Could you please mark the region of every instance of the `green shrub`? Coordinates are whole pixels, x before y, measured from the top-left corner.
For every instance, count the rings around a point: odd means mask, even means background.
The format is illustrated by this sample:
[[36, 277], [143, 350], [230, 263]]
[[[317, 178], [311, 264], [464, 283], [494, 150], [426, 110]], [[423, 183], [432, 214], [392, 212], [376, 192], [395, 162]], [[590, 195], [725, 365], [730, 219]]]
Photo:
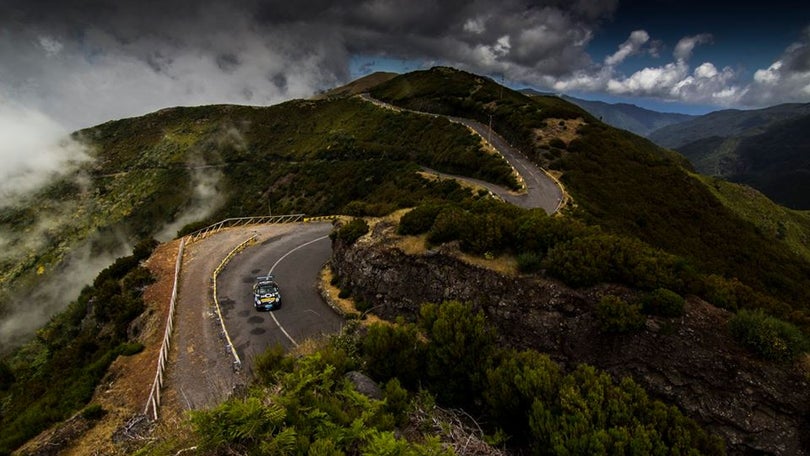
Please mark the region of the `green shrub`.
[[339, 240], [349, 245], [353, 244], [359, 238], [369, 232], [369, 227], [366, 221], [360, 218], [356, 218], [342, 226], [332, 233], [332, 238]]
[[439, 213], [445, 207], [442, 205], [433, 204], [429, 205], [422, 205], [415, 208], [403, 215], [400, 220], [398, 228], [398, 233], [404, 235], [416, 235], [428, 232], [435, 221]]
[[525, 252], [518, 255], [517, 260], [518, 269], [524, 273], [530, 273], [539, 271], [542, 267], [542, 262], [543, 256], [535, 252]]
[[610, 333], [627, 333], [639, 330], [644, 327], [645, 318], [641, 311], [641, 305], [629, 303], [616, 296], [610, 295], [606, 295], [601, 299], [596, 308], [596, 315], [601, 327], [603, 331]]
[[373, 307], [370, 302], [364, 299], [357, 299], [354, 305], [356, 310], [362, 313], [364, 313], [369, 310]]
[[616, 282], [640, 288], [649, 289], [664, 287], [681, 289], [683, 280], [679, 273], [683, 262], [677, 257], [665, 253], [637, 240], [609, 234], [593, 234], [582, 237], [577, 237], [567, 242], [559, 243], [550, 249], [544, 261], [544, 267], [554, 276], [575, 287], [589, 286], [602, 282]]
[[91, 404], [81, 411], [81, 416], [88, 420], [97, 420], [104, 416], [106, 412], [100, 404]]
[[407, 390], [402, 387], [398, 378], [394, 377], [385, 383], [383, 390], [385, 402], [386, 402], [385, 409], [387, 412], [393, 415], [398, 425], [402, 426], [406, 424], [408, 420], [407, 414], [409, 407], [409, 395]]
[[765, 359], [784, 362], [791, 361], [804, 352], [810, 350], [810, 344], [807, 339], [798, 328], [791, 324], [766, 314], [760, 310], [751, 311], [742, 310], [729, 320], [728, 327], [733, 337], [741, 344]]
[[362, 340], [361, 349], [368, 372], [376, 381], [385, 382], [396, 377], [407, 388], [416, 388], [419, 384], [420, 374], [424, 371], [425, 355], [425, 343], [419, 340], [417, 329], [414, 325], [401, 322], [396, 325], [373, 324], [369, 327], [366, 335]]
[[566, 149], [567, 147], [566, 143], [562, 140], [559, 138], [554, 138], [549, 141], [549, 146], [558, 149]]
[[657, 315], [665, 317], [678, 317], [684, 315], [684, 298], [672, 291], [664, 288], [659, 288], [647, 294], [643, 299], [642, 304], [644, 313], [649, 314]]
[[439, 212], [430, 230], [429, 230], [427, 239], [429, 243], [436, 245], [451, 241], [458, 240], [461, 236], [462, 232], [468, 228], [470, 224], [471, 215], [460, 208], [456, 207], [448, 207]]
[[139, 353], [143, 351], [145, 347], [142, 343], [138, 342], [126, 342], [119, 345], [117, 352], [122, 356], [131, 356]]
[[14, 374], [7, 362], [3, 360], [4, 361], [0, 361], [0, 391], [5, 391], [9, 389], [16, 379]]
[[724, 444], [722, 440], [706, 433], [674, 407], [650, 399], [644, 390], [628, 377], [616, 384], [607, 373], [598, 371], [591, 366], [581, 365], [563, 378], [551, 400], [540, 398], [533, 399], [530, 407], [529, 420], [532, 447], [539, 454], [571, 455], [590, 454], [696, 454], [719, 455], [725, 454]]
[[420, 310], [419, 324], [430, 342], [427, 347], [425, 372], [435, 395], [451, 405], [459, 405], [480, 394], [483, 388], [486, 369], [491, 363], [495, 348], [494, 343], [494, 334], [491, 326], [481, 311], [473, 313], [471, 304], [464, 304], [457, 301], [446, 301], [440, 305], [424, 304]]
[[522, 440], [528, 437], [528, 418], [532, 403], [535, 399], [545, 402], [552, 402], [558, 393], [562, 377], [560, 366], [546, 355], [530, 350], [523, 351], [505, 350], [497, 360], [494, 366], [486, 371], [486, 387], [482, 393], [488, 415], [497, 422], [499, 427], [515, 435]]
[[265, 385], [270, 384], [275, 380], [279, 372], [285, 372], [291, 370], [292, 366], [292, 359], [285, 357], [285, 348], [279, 344], [274, 344], [255, 357], [254, 362], [254, 372], [258, 379]]
[[461, 247], [464, 251], [480, 255], [486, 252], [499, 251], [506, 247], [507, 241], [511, 238], [510, 233], [515, 230], [512, 227], [512, 220], [498, 213], [490, 212], [483, 214], [473, 214], [468, 217], [465, 224], [460, 227], [460, 235]]

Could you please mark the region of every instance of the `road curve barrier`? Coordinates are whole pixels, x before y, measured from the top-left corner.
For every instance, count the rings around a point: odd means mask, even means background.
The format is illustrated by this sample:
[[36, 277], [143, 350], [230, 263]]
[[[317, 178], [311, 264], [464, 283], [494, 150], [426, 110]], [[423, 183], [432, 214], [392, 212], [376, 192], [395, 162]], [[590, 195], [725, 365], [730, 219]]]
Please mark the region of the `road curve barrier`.
[[169, 350], [177, 297], [180, 271], [186, 243], [188, 238], [184, 236], [181, 240], [178, 251], [174, 274], [173, 286], [164, 336], [158, 359], [155, 378], [144, 410], [144, 415], [151, 416], [154, 420], [158, 420], [158, 411], [161, 399], [160, 392], [163, 385], [164, 373]]
[[[225, 228], [261, 224], [277, 224], [301, 222], [313, 222], [331, 220], [336, 220], [340, 216], [305, 217], [305, 214], [292, 214], [288, 215], [243, 217], [226, 219], [196, 231], [182, 238], [179, 246], [174, 276], [173, 286], [166, 326], [157, 364], [156, 373], [144, 410], [144, 415], [157, 421], [161, 398], [160, 391], [163, 386], [165, 372], [171, 340], [177, 297], [180, 271], [185, 248], [187, 244], [200, 240]], [[230, 350], [234, 358], [234, 368], [238, 370], [241, 366], [241, 361], [235, 349], [225, 326], [216, 292], [217, 283], [216, 278], [225, 266], [235, 255], [243, 250], [258, 238], [255, 234], [231, 251], [215, 270], [212, 275], [213, 285], [213, 296], [217, 315], [219, 319]]]
[[221, 262], [214, 271], [212, 275], [213, 291], [213, 299], [217, 316], [221, 324], [223, 333], [227, 342], [227, 345], [234, 359], [233, 365], [235, 370], [240, 370], [242, 365], [241, 360], [228, 333], [224, 320], [222, 316], [221, 309], [217, 295], [217, 278], [219, 274], [230, 261], [235, 256], [240, 252], [256, 241], [258, 235], [254, 234], [252, 236], [238, 245], [232, 250], [228, 254]]
[[338, 215], [327, 215], [329, 216], [325, 216], [305, 217], [303, 218], [303, 222], [307, 223], [311, 222], [330, 221], [338, 220], [342, 217]]
[[305, 218], [305, 214], [292, 214], [288, 215], [266, 216], [259, 216], [230, 218], [226, 219], [194, 232], [189, 235], [189, 243], [202, 239], [219, 231], [225, 228], [251, 225], [262, 224], [272, 224], [293, 223], [301, 221]]

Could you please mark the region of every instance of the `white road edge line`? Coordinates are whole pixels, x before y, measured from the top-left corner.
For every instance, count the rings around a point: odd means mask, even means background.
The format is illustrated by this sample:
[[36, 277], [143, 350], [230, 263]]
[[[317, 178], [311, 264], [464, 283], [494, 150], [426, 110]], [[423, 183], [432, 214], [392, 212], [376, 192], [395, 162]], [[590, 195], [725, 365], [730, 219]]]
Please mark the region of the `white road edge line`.
[[[271, 275], [276, 266], [283, 260], [288, 256], [294, 252], [302, 248], [314, 243], [328, 238], [328, 234], [327, 236], [323, 236], [300, 245], [292, 249], [286, 253], [275, 262], [271, 267], [267, 274], [267, 275]], [[290, 335], [277, 319], [274, 313], [270, 312], [270, 315], [278, 327], [291, 343], [296, 347], [300, 346]]]

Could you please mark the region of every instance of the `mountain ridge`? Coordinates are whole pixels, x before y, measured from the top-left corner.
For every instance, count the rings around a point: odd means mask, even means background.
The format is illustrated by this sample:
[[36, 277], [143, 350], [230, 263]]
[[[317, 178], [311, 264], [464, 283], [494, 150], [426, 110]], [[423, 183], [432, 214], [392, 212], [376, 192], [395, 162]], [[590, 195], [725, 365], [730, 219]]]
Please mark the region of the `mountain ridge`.
[[[296, 100], [269, 108], [215, 106], [171, 109], [150, 116], [107, 123], [81, 132], [104, 158], [92, 165], [91, 191], [76, 189], [63, 197], [84, 194], [116, 195], [129, 189], [136, 200], [126, 207], [91, 202], [115, 215], [137, 235], [148, 236], [155, 232], [154, 222], [181, 218], [194, 202], [220, 198], [216, 205], [179, 229], [182, 233], [227, 216], [260, 214], [267, 206], [275, 213], [304, 208], [313, 214], [343, 212], [358, 218], [391, 214], [393, 210], [417, 207], [403, 216], [413, 230], [426, 228], [435, 253], [459, 248], [486, 261], [505, 256], [528, 269], [527, 276], [564, 281], [575, 295], [587, 295], [585, 311], [622, 304], [629, 313], [642, 307], [632, 299], [663, 287], [705, 298], [719, 315], [754, 310], [792, 321], [806, 331], [809, 260], [790, 250], [798, 229], [810, 227], [810, 220], [799, 217], [783, 226], [753, 223], [749, 211], [733, 211], [733, 197], [720, 198], [710, 189], [714, 183], [696, 176], [684, 158], [631, 133], [607, 126], [584, 110], [556, 97], [528, 97], [497, 85], [490, 79], [446, 67], [391, 78], [370, 88], [373, 96], [408, 109], [471, 118], [492, 126], [537, 164], [557, 171], [575, 203], [554, 217], [497, 203], [482, 192], [470, 193], [451, 180], [432, 181], [419, 176], [423, 165], [510, 184], [508, 166], [482, 150], [480, 139], [440, 118], [378, 109], [344, 91], [324, 100]], [[656, 324], [662, 338], [680, 323], [677, 318], [644, 316], [627, 318], [590, 316], [606, 319], [615, 328], [652, 332]], [[389, 289], [374, 290], [374, 284], [337, 276], [334, 281], [348, 296], [365, 297], [354, 302], [364, 312]], [[730, 351], [783, 372], [799, 372], [792, 360], [783, 365], [757, 358], [737, 346]], [[357, 238], [361, 247], [368, 241], [360, 230], [364, 222], [339, 227], [334, 239]], [[270, 354], [266, 362], [279, 364], [267, 376], [292, 374], [286, 370], [295, 363]], [[92, 300], [74, 310], [88, 313], [89, 319], [80, 322], [90, 328], [99, 301]], [[345, 367], [354, 361], [337, 348], [323, 355]], [[259, 406], [262, 400], [236, 398], [221, 407]], [[16, 366], [49, 353], [35, 350], [11, 363]], [[619, 349], [631, 334], [603, 335]], [[389, 218], [366, 229], [374, 233], [393, 229]], [[60, 202], [57, 184], [44, 193], [54, 206]], [[751, 431], [747, 445], [763, 449], [763, 438]], [[157, 192], [147, 192], [152, 180], [172, 184]], [[218, 173], [209, 182], [193, 174], [195, 169]], [[553, 318], [567, 318], [577, 312], [564, 306]], [[594, 281], [601, 294], [588, 295], [585, 289]], [[60, 326], [51, 324], [42, 334], [59, 334]], [[194, 189], [205, 182], [210, 191], [194, 194]], [[491, 279], [507, 285], [507, 276], [494, 275]], [[307, 359], [300, 366], [320, 365], [321, 361]], [[601, 304], [606, 294], [618, 299]], [[24, 207], [16, 213], [33, 217]], [[13, 213], [3, 223], [14, 224]], [[125, 179], [142, 177], [129, 185]]]
[[810, 138], [807, 127], [810, 120], [810, 104], [783, 104], [767, 108], [747, 111], [733, 110], [718, 111], [683, 123], [665, 127], [652, 133], [649, 138], [663, 146], [675, 149], [688, 158], [699, 172], [752, 186], [780, 203], [796, 209], [810, 209], [810, 187], [807, 183], [810, 175]]

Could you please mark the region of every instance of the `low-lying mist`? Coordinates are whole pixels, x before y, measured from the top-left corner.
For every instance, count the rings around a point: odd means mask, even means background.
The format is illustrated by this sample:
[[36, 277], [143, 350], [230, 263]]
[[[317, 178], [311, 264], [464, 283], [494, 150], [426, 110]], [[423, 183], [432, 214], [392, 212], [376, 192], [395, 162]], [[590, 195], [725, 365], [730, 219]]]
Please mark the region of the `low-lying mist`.
[[69, 303], [77, 299], [82, 288], [91, 283], [101, 270], [105, 269], [118, 258], [130, 254], [132, 249], [128, 241], [119, 233], [97, 233], [66, 255], [65, 259], [51, 270], [38, 271], [35, 281], [27, 280], [25, 285], [9, 291], [5, 313], [0, 320], [0, 355], [24, 343], [54, 315], [65, 309]]
[[29, 192], [40, 187], [49, 180], [64, 173], [73, 171], [82, 163], [90, 159], [83, 146], [70, 138], [69, 131], [46, 115], [39, 112], [11, 104], [0, 99], [0, 163], [0, 207], [13, 204]]
[[[183, 226], [209, 218], [225, 201], [221, 188], [224, 159], [230, 151], [244, 151], [246, 144], [240, 129], [230, 124], [221, 125], [203, 134], [184, 151], [188, 180], [174, 182], [175, 187], [152, 187], [152, 193], [130, 192], [128, 184], [149, 188], [149, 181], [119, 177], [121, 184], [111, 184], [109, 178], [93, 178], [93, 165], [85, 146], [60, 133], [57, 125], [43, 117], [31, 116], [28, 123], [18, 120], [19, 133], [29, 135], [35, 131], [42, 131], [40, 142], [20, 138], [15, 142], [30, 147], [30, 161], [17, 160], [18, 165], [2, 172], [21, 183], [13, 187], [6, 181], [0, 205], [0, 347], [1, 355], [25, 342], [55, 314], [77, 298], [82, 288], [91, 283], [98, 273], [118, 258], [131, 253], [131, 246], [147, 233], [138, 233], [126, 222], [131, 216], [143, 226], [151, 226], [151, 236], [163, 242], [173, 239]], [[167, 191], [184, 195], [173, 209], [160, 209], [171, 213], [155, 212], [155, 204]], [[115, 209], [121, 197], [138, 198], [127, 203], [134, 211]], [[112, 192], [109, 185], [125, 185]], [[11, 141], [3, 146], [7, 150], [15, 145]], [[112, 219], [101, 214], [115, 214]], [[158, 149], [164, 145], [160, 142], [154, 146]], [[103, 149], [93, 153], [104, 154]]]

